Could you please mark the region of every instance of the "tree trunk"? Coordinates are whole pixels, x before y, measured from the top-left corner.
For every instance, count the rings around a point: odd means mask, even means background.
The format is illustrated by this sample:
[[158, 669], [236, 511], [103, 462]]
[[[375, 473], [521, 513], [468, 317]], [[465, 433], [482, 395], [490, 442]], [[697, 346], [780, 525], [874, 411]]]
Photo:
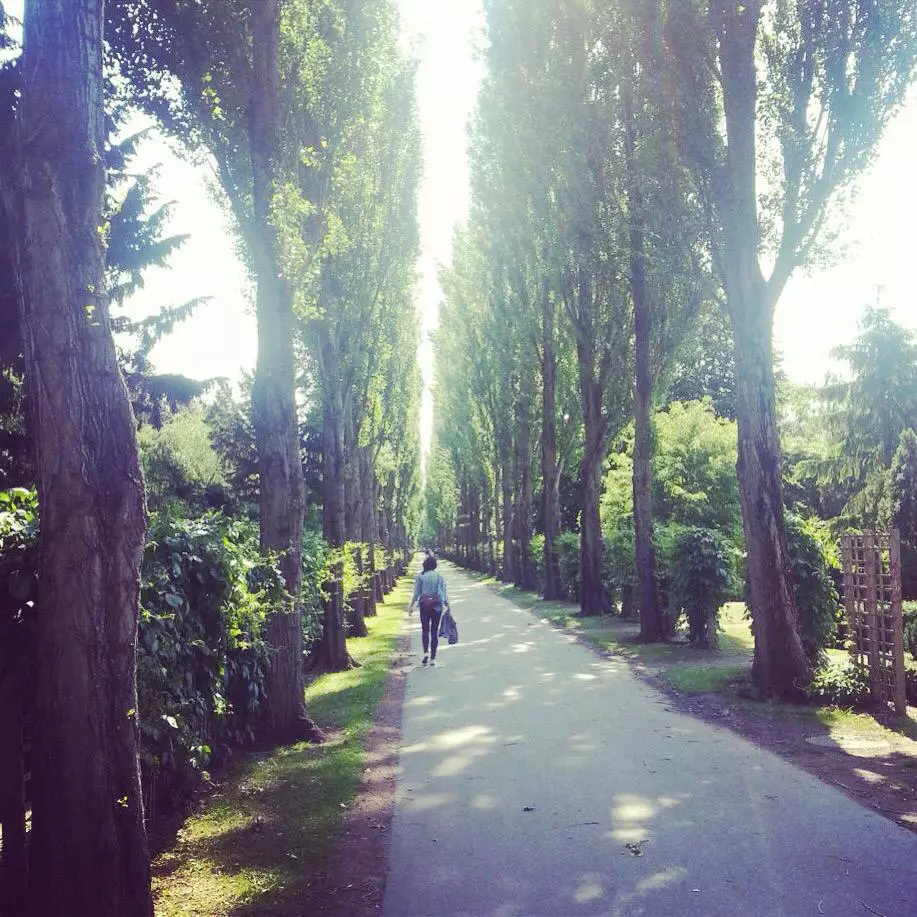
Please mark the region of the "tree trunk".
[[809, 667], [799, 634], [798, 615], [789, 567], [784, 520], [779, 439], [777, 433], [770, 318], [755, 323], [747, 311], [745, 321], [735, 322], [738, 423], [738, 475], [747, 553], [748, 582], [755, 640], [753, 678], [761, 695], [800, 699], [809, 678]]
[[40, 607], [36, 616], [37, 659], [32, 776], [31, 892], [36, 913], [116, 917], [124, 914], [151, 915], [150, 873], [137, 753], [136, 649], [140, 567], [145, 531], [144, 493], [130, 400], [118, 368], [104, 289], [104, 254], [99, 228], [103, 224], [105, 123], [102, 68], [103, 0], [70, 0], [26, 4], [20, 134], [29, 144], [18, 171], [22, 186], [10, 190], [25, 242], [19, 253], [20, 305], [41, 521], [39, 540]]
[[543, 403], [542, 451], [543, 501], [543, 519], [545, 538], [544, 552], [545, 564], [545, 599], [554, 600], [564, 598], [556, 543], [560, 533], [559, 474], [556, 435], [556, 387], [557, 365], [554, 350], [554, 331], [555, 305], [548, 292], [543, 291], [543, 348], [542, 353]]
[[583, 497], [581, 532], [581, 573], [580, 606], [582, 615], [592, 615], [603, 614], [605, 607], [605, 598], [602, 577], [602, 564], [603, 544], [599, 511], [600, 495], [600, 476], [602, 460], [601, 450], [593, 446], [589, 447], [589, 432], [587, 429], [587, 445], [582, 463]]
[[630, 126], [627, 133], [627, 165], [629, 193], [630, 279], [634, 313], [635, 343], [635, 438], [633, 462], [633, 507], [637, 596], [640, 618], [640, 638], [645, 642], [658, 642], [667, 635], [658, 595], [653, 529], [651, 470], [653, 439], [651, 411], [653, 386], [651, 366], [652, 314], [646, 285], [644, 233], [641, 218], [642, 204], [638, 197], [638, 188], [634, 161], [634, 140]]
[[25, 779], [23, 702], [24, 698], [23, 666], [14, 662], [0, 672], [0, 827], [3, 839], [2, 867], [0, 874], [0, 914], [17, 914], [26, 912], [28, 863], [27, 854]]
[[358, 449], [355, 440], [355, 431], [352, 413], [347, 411], [344, 441], [345, 457], [344, 482], [345, 498], [345, 540], [350, 551], [357, 574], [359, 586], [353, 594], [345, 596], [345, 603], [349, 608], [350, 634], [354, 637], [366, 637], [368, 633], [365, 622], [365, 605], [362, 587], [363, 568], [362, 545], [363, 538], [362, 525], [361, 486]]
[[518, 563], [516, 571], [516, 582], [521, 589], [530, 591], [535, 589], [537, 584], [531, 554], [533, 485], [532, 478], [532, 450], [533, 400], [531, 389], [532, 380], [528, 371], [523, 379], [517, 405], [516, 463], [518, 488], [516, 510], [516, 533], [518, 548]]
[[632, 620], [636, 615], [636, 611], [634, 601], [634, 586], [626, 582], [622, 587], [621, 600], [621, 617], [625, 620]]
[[375, 587], [375, 545], [376, 539], [374, 505], [374, 487], [372, 466], [368, 449], [364, 448], [360, 452], [360, 480], [362, 525], [363, 537], [366, 542], [366, 562], [364, 596], [365, 613], [368, 617], [377, 615]]
[[721, 71], [728, 146], [725, 174], [719, 184], [719, 205], [724, 221], [723, 241], [724, 285], [735, 338], [738, 436], [738, 476], [747, 554], [748, 583], [755, 639], [753, 678], [761, 695], [800, 699], [811, 674], [798, 631], [798, 614], [789, 569], [783, 507], [780, 452], [776, 420], [772, 341], [774, 305], [761, 272], [758, 256], [759, 233], [756, 188], [757, 162], [755, 149], [757, 80], [755, 58], [756, 35], [763, 5], [757, 1], [738, 11], [718, 1], [715, 9], [722, 26], [719, 32]]
[[503, 582], [511, 582], [515, 579], [514, 546], [513, 503], [511, 462], [508, 453], [504, 457], [502, 475], [502, 508], [503, 530], [503, 553], [502, 574], [501, 578]]
[[606, 607], [602, 577], [603, 544], [600, 520], [600, 477], [606, 442], [603, 426], [602, 405], [602, 392], [591, 368], [594, 364], [591, 341], [579, 339], [577, 345], [580, 367], [580, 385], [584, 411], [584, 450], [581, 468], [583, 499], [581, 514], [580, 603], [581, 615], [602, 614]]
[[[321, 635], [313, 654], [315, 666], [324, 671], [343, 671], [353, 666], [347, 650], [344, 626], [343, 567], [341, 553], [344, 543], [344, 510], [343, 400], [337, 386], [329, 384], [323, 421], [323, 534], [329, 546], [336, 556], [331, 566], [330, 579], [327, 584]], [[325, 365], [333, 365], [333, 360], [328, 359]]]
[[251, 13], [252, 61], [251, 133], [250, 138], [253, 186], [253, 222], [257, 230], [252, 239], [252, 253], [257, 281], [256, 310], [258, 333], [258, 355], [252, 394], [253, 423], [259, 464], [259, 500], [261, 545], [264, 550], [278, 552], [289, 601], [275, 610], [267, 625], [266, 639], [272, 649], [266, 681], [268, 729], [272, 741], [285, 742], [319, 736], [305, 709], [300, 597], [302, 575], [301, 546], [304, 511], [304, 489], [295, 390], [292, 293], [281, 276], [271, 212], [279, 138], [279, 77], [277, 61], [279, 38], [279, 0], [266, 0], [253, 6]]

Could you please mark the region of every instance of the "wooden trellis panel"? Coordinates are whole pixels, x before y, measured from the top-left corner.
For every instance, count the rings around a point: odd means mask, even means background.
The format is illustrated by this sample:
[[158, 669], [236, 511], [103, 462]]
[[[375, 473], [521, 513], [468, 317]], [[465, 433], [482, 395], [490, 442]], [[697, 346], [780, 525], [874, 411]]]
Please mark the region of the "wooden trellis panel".
[[900, 534], [894, 530], [888, 534], [869, 533], [841, 536], [843, 563], [844, 597], [847, 616], [854, 645], [852, 649], [854, 662], [868, 677], [874, 701], [881, 704], [892, 704], [898, 713], [905, 714], [906, 708], [900, 552]]

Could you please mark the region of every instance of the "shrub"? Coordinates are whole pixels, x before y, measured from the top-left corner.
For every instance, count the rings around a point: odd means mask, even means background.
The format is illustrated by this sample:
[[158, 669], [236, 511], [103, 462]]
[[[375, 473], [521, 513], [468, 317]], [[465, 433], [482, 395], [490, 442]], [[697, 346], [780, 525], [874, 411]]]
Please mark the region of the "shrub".
[[541, 533], [537, 533], [532, 536], [530, 547], [530, 557], [533, 570], [534, 568], [536, 579], [536, 591], [543, 594], [546, 586], [545, 549], [545, 536]]
[[678, 614], [683, 613], [687, 619], [690, 643], [694, 646], [707, 647], [716, 646], [716, 628], [719, 609], [729, 596], [732, 584], [730, 550], [726, 539], [714, 530], [699, 528], [688, 528], [681, 533], [675, 545], [675, 560], [670, 581], [670, 600], [672, 609]]
[[801, 638], [806, 655], [814, 669], [824, 662], [824, 650], [833, 643], [837, 628], [843, 617], [842, 608], [832, 572], [839, 570], [836, 546], [828, 534], [827, 527], [816, 519], [807, 519], [787, 513], [786, 525], [790, 565], [795, 584]]
[[[251, 742], [263, 700], [267, 649], [262, 636], [270, 608], [284, 599], [283, 581], [275, 562], [261, 553], [257, 525], [215, 513], [188, 519], [166, 511], [152, 514], [141, 571], [141, 603], [137, 651], [138, 710], [142, 772], [147, 809], [152, 814], [180, 794], [213, 759], [225, 756], [230, 746]], [[0, 493], [0, 676], [12, 661], [27, 667], [34, 663], [33, 614], [37, 597], [37, 501], [34, 491], [16, 489]], [[320, 630], [321, 588], [327, 568], [328, 550], [319, 533], [308, 532], [303, 535], [303, 629], [308, 644]]]
[[223, 503], [227, 498], [219, 458], [211, 443], [211, 433], [202, 408], [197, 407], [184, 409], [170, 416], [159, 430], [146, 425], [138, 430], [138, 442], [150, 506], [160, 508], [175, 499], [203, 506]]
[[603, 549], [603, 577], [606, 593], [611, 601], [621, 600], [621, 613], [627, 615], [631, 612], [632, 596], [636, 576], [634, 534], [632, 528], [621, 527], [605, 533]]
[[168, 514], [153, 514], [143, 561], [137, 671], [141, 737], [141, 759], [148, 787], [160, 786], [171, 795], [180, 791], [194, 773], [207, 766], [213, 755], [222, 756], [231, 745], [250, 743], [263, 699], [267, 650], [262, 637], [268, 607], [283, 600], [282, 578], [274, 562], [260, 553], [257, 528], [252, 523], [236, 521], [213, 513], [197, 519], [178, 518]]
[[917, 662], [917, 602], [906, 602], [903, 609], [904, 633], [904, 643], [905, 651], [910, 654], [913, 659]]
[[302, 569], [301, 616], [304, 646], [304, 650], [307, 654], [321, 635], [323, 607], [323, 587], [327, 579], [330, 556], [330, 551], [321, 533], [307, 528], [303, 533], [301, 547]]
[[868, 680], [863, 672], [849, 661], [838, 664], [825, 664], [818, 669], [808, 689], [808, 695], [813, 702], [823, 705], [830, 705], [848, 708], [862, 705], [869, 701], [870, 691]]
[[577, 601], [579, 597], [580, 581], [580, 533], [566, 531], [561, 533], [557, 540], [557, 548], [562, 586], [565, 593], [571, 601]]

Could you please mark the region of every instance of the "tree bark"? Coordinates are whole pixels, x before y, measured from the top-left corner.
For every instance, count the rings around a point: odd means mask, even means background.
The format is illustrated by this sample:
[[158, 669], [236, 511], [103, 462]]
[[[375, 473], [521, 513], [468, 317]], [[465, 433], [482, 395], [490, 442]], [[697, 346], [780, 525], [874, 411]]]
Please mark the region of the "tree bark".
[[602, 389], [590, 368], [595, 364], [590, 342], [581, 338], [576, 342], [580, 364], [580, 384], [584, 410], [584, 450], [581, 468], [583, 499], [581, 515], [580, 602], [581, 615], [602, 614], [606, 605], [602, 579], [602, 561], [603, 545], [600, 518], [600, 476], [606, 442], [602, 412]]
[[319, 736], [305, 709], [300, 597], [302, 572], [301, 545], [304, 510], [304, 488], [295, 395], [292, 293], [279, 268], [276, 236], [271, 217], [279, 139], [279, 75], [277, 61], [279, 38], [279, 0], [264, 0], [251, 8], [252, 60], [252, 90], [250, 116], [250, 139], [253, 187], [253, 226], [252, 253], [257, 282], [256, 309], [258, 336], [258, 354], [252, 394], [253, 423], [259, 464], [259, 500], [261, 545], [264, 550], [277, 552], [289, 599], [273, 612], [267, 627], [267, 641], [272, 649], [266, 682], [269, 735], [273, 741], [282, 742]]
[[545, 289], [542, 295], [543, 303], [542, 390], [543, 413], [542, 436], [543, 519], [545, 538], [544, 552], [545, 572], [545, 599], [554, 600], [564, 598], [556, 543], [560, 533], [559, 475], [556, 435], [556, 388], [557, 364], [554, 349], [554, 333], [555, 303]]
[[710, 6], [717, 23], [728, 147], [725, 165], [715, 187], [723, 220], [724, 285], [735, 338], [738, 436], [738, 475], [747, 553], [748, 582], [755, 639], [753, 678], [761, 695], [800, 699], [811, 674], [798, 631], [798, 613], [789, 569], [784, 519], [779, 438], [777, 433], [772, 338], [775, 301], [767, 289], [758, 260], [759, 235], [756, 184], [757, 166], [755, 146], [757, 84], [755, 65], [755, 43], [761, 12], [760, 0], [736, 8], [720, 0]]
[[643, 204], [635, 160], [636, 148], [630, 97], [625, 93], [625, 165], [627, 184], [630, 257], [630, 282], [634, 313], [635, 345], [635, 438], [633, 462], [633, 508], [637, 597], [640, 619], [640, 639], [645, 642], [658, 642], [668, 635], [659, 601], [656, 573], [656, 560], [653, 538], [652, 485], [651, 465], [653, 444], [652, 420], [651, 416], [653, 380], [650, 362], [653, 327], [653, 313], [647, 288]]
[[355, 440], [355, 429], [352, 413], [347, 413], [344, 441], [345, 455], [344, 485], [345, 489], [345, 539], [351, 552], [360, 585], [355, 593], [345, 597], [345, 603], [349, 602], [351, 637], [365, 637], [368, 633], [365, 622], [365, 602], [362, 588], [363, 566], [362, 545], [363, 539], [361, 483], [358, 451]]
[[580, 603], [581, 615], [603, 614], [605, 607], [605, 597], [602, 576], [603, 543], [599, 511], [600, 495], [600, 474], [603, 454], [587, 426], [586, 437], [587, 442], [582, 464], [583, 496], [581, 531], [581, 574]]
[[[324, 671], [343, 671], [353, 666], [347, 650], [344, 626], [343, 590], [343, 566], [340, 554], [344, 544], [344, 527], [343, 432], [342, 428], [343, 402], [339, 388], [332, 383], [328, 387], [323, 424], [323, 529], [325, 540], [337, 556], [331, 566], [330, 579], [326, 586], [327, 597], [324, 604], [322, 635], [313, 653], [315, 666]], [[333, 365], [333, 361], [326, 361], [326, 365]]]
[[779, 441], [777, 432], [770, 318], [755, 322], [747, 312], [746, 320], [735, 323], [738, 419], [738, 474], [747, 556], [748, 583], [755, 639], [753, 678], [761, 695], [801, 699], [810, 676], [809, 667], [799, 634], [798, 615], [790, 571], [785, 530]]
[[516, 452], [518, 488], [516, 510], [516, 531], [518, 546], [518, 564], [516, 572], [516, 582], [522, 590], [535, 590], [537, 584], [531, 552], [533, 487], [532, 474], [532, 453], [533, 395], [530, 389], [534, 381], [530, 373], [526, 370], [517, 404], [517, 423]]
[[99, 230], [103, 222], [105, 118], [103, 104], [103, 0], [60, 0], [26, 4], [20, 136], [26, 140], [19, 172], [22, 184], [11, 192], [25, 238], [19, 254], [20, 305], [41, 521], [39, 541], [40, 606], [36, 618], [37, 657], [32, 778], [31, 893], [37, 913], [97, 916], [152, 915], [149, 864], [137, 753], [136, 643], [139, 599], [139, 571], [145, 536], [144, 494], [131, 407], [118, 367], [104, 289], [104, 252]]
[[502, 499], [503, 543], [502, 582], [511, 582], [515, 579], [513, 502], [512, 483], [513, 479], [511, 463], [508, 448], [504, 457], [502, 476]]
[[0, 827], [3, 837], [3, 854], [0, 872], [0, 913], [18, 914], [26, 912], [28, 868], [26, 822], [27, 807], [24, 789], [25, 771], [24, 738], [24, 701], [23, 665], [14, 662], [4, 671], [0, 671]]
[[377, 613], [375, 590], [375, 545], [376, 539], [374, 505], [374, 486], [372, 466], [369, 449], [363, 448], [360, 452], [359, 460], [361, 500], [360, 509], [362, 516], [362, 530], [363, 538], [366, 542], [366, 559], [364, 597], [365, 615], [374, 617]]

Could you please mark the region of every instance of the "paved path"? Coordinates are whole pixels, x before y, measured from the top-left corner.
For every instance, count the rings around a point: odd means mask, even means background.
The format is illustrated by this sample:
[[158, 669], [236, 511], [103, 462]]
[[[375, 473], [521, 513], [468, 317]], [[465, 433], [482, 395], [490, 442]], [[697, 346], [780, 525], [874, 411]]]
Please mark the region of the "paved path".
[[[458, 646], [445, 648], [435, 670], [417, 668], [408, 675], [399, 781], [383, 915], [387, 917], [517, 915], [618, 915], [724, 917], [856, 917], [917, 915], [917, 838], [789, 764], [730, 733], [666, 709], [666, 700], [619, 663], [605, 661], [451, 567], [443, 565], [462, 639]], [[628, 853], [627, 843], [640, 844], [641, 857]], [[420, 649], [416, 615], [413, 650]]]

